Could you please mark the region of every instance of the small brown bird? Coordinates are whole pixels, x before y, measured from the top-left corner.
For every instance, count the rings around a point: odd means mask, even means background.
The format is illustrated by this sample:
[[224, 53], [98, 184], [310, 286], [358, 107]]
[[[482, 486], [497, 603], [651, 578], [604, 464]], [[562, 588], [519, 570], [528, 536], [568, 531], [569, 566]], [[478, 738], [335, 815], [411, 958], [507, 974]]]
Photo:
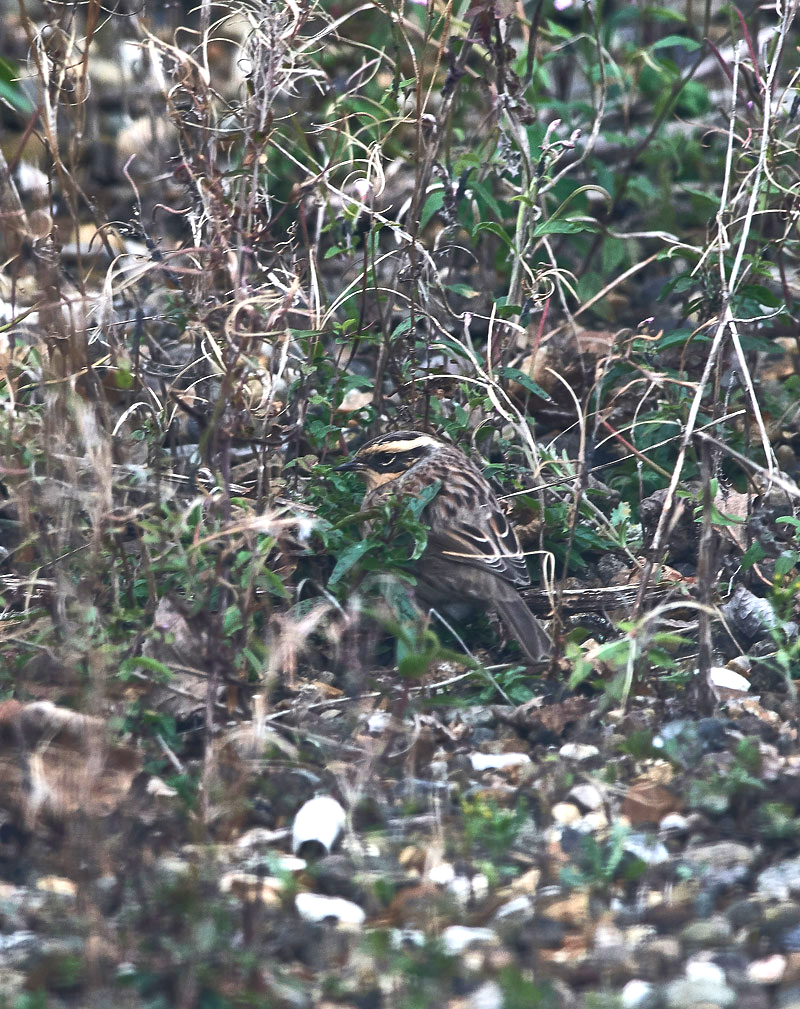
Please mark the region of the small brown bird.
[[551, 656], [552, 642], [546, 630], [528, 608], [518, 591], [530, 585], [529, 573], [515, 531], [506, 518], [487, 480], [461, 450], [437, 437], [421, 432], [402, 430], [376, 437], [359, 448], [351, 460], [336, 469], [361, 473], [368, 488], [361, 507], [364, 511], [395, 496], [416, 496], [437, 480], [441, 488], [421, 512], [421, 519], [429, 528], [427, 547], [414, 569], [418, 599], [430, 606], [459, 602], [481, 603], [498, 613], [529, 659], [536, 663]]

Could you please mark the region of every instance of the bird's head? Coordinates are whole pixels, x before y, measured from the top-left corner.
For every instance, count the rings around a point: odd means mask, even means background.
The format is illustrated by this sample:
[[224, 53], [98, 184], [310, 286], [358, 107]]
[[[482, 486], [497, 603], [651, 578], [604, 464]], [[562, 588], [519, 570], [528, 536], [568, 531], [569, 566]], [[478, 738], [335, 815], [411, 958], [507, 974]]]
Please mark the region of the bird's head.
[[360, 447], [349, 461], [335, 468], [336, 471], [355, 472], [362, 474], [370, 491], [400, 477], [414, 467], [431, 458], [446, 447], [446, 443], [429, 434], [406, 430], [401, 430], [382, 435], [369, 441]]

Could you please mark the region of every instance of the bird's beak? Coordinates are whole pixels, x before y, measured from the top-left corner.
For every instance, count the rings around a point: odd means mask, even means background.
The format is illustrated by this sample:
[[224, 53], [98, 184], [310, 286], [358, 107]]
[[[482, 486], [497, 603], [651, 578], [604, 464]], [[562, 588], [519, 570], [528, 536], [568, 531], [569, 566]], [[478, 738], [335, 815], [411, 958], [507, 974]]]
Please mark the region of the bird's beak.
[[333, 467], [333, 472], [356, 472], [365, 468], [364, 464], [361, 460], [355, 459], [351, 459], [344, 463]]

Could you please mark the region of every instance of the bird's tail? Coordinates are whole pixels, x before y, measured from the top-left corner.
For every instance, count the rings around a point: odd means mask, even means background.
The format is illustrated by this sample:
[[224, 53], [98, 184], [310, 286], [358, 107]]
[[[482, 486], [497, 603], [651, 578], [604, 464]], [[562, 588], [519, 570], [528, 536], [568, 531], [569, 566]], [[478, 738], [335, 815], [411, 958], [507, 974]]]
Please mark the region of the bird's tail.
[[513, 597], [497, 600], [495, 604], [499, 614], [508, 629], [517, 640], [528, 658], [533, 662], [542, 662], [551, 656], [553, 648], [552, 640], [542, 624], [528, 608], [523, 598], [515, 592]]

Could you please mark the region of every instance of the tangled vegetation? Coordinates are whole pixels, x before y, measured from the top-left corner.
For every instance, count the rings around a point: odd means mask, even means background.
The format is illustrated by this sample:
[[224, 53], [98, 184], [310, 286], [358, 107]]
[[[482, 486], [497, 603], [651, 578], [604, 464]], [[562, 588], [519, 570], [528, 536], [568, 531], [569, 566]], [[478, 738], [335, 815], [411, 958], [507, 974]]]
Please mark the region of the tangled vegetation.
[[[237, 0], [224, 4], [127, 6], [23, 0], [0, 6], [7, 29], [0, 54], [0, 332], [2, 679], [4, 697], [24, 704], [42, 699], [108, 720], [116, 740], [136, 744], [148, 769], [177, 789], [194, 827], [212, 838], [229, 781], [218, 741], [222, 727], [347, 699], [377, 697], [399, 718], [424, 710], [430, 684], [453, 682], [452, 704], [562, 702], [568, 687], [607, 710], [644, 695], [710, 715], [720, 697], [713, 671], [745, 655], [749, 682], [793, 700], [798, 672], [800, 378], [798, 374], [798, 92], [796, 3], [750, 9], [681, 3], [650, 7], [543, 0], [400, 0], [396, 2]], [[451, 439], [480, 464], [511, 512], [534, 574], [529, 605], [550, 623], [557, 648], [549, 669], [528, 671], [484, 614], [459, 623], [417, 612], [408, 595], [427, 534], [418, 502], [362, 523], [359, 479], [333, 467], [368, 437], [391, 428], [427, 429]], [[238, 1001], [191, 960], [189, 989], [173, 951], [158, 948], [138, 979], [143, 999], [169, 989], [177, 1005], [284, 1004]], [[485, 845], [497, 865], [525, 823], [526, 806], [503, 810], [477, 797], [460, 805], [468, 845]], [[618, 833], [584, 858], [575, 878], [611, 884], [623, 859]], [[554, 995], [519, 975], [502, 980], [507, 1005], [550, 1005]], [[739, 782], [718, 785], [729, 804], [756, 787], [752, 764]], [[186, 924], [199, 898], [176, 883], [175, 915]], [[434, 988], [409, 983], [402, 1005], [425, 1005]], [[415, 950], [416, 970], [444, 971], [435, 951]], [[388, 759], [400, 728], [389, 726], [375, 760]], [[209, 945], [211, 964], [234, 926], [228, 921]], [[271, 824], [289, 816], [276, 786]], [[253, 967], [242, 950], [236, 973], [243, 987]], [[793, 806], [777, 816], [795, 836]], [[249, 809], [257, 798], [237, 779]]]

